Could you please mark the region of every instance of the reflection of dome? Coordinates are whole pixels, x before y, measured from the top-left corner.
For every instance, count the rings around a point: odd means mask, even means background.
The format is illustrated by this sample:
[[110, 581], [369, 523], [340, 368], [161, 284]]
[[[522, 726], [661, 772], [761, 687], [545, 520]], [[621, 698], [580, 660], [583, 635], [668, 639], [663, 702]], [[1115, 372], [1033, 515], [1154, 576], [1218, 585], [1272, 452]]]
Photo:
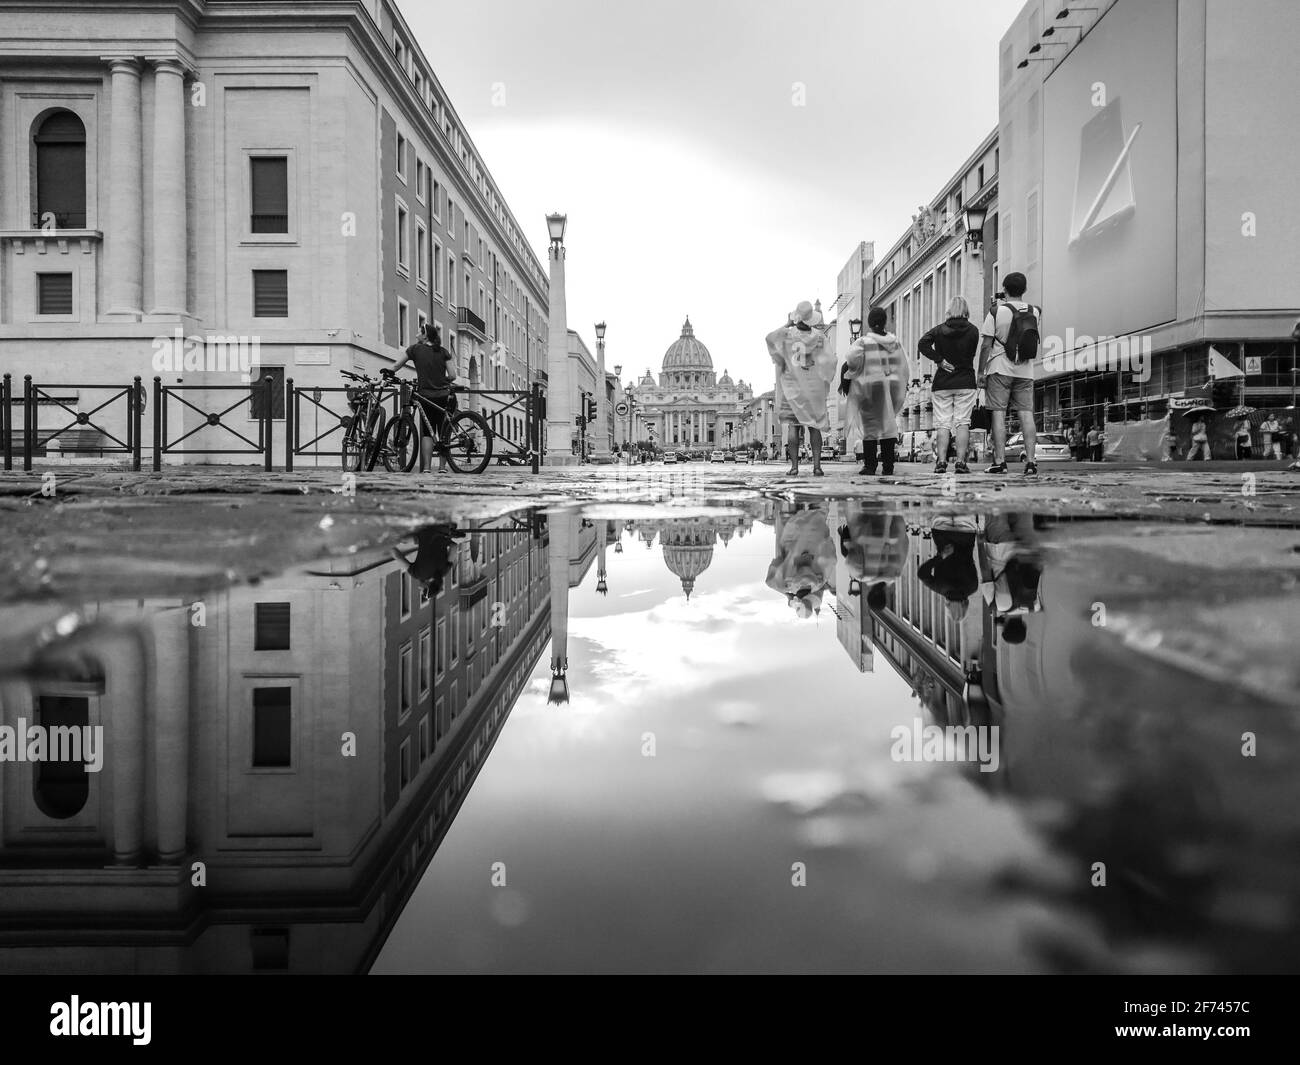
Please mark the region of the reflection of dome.
[[696, 338], [688, 317], [684, 323], [681, 336], [666, 350], [662, 365], [663, 372], [681, 370], [696, 370], [711, 371], [713, 366], [709, 350]]

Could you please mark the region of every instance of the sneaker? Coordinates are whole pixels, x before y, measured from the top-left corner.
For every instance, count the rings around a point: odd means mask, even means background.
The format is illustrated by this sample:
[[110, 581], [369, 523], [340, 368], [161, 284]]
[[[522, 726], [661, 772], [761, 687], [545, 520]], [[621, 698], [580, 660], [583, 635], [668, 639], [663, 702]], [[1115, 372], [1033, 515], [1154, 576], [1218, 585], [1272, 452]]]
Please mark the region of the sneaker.
[[858, 471], [858, 475], [863, 476], [874, 476], [877, 471], [877, 467], [874, 465], [865, 465]]
[[946, 461], [936, 461], [934, 472], [937, 474], [943, 474], [947, 472], [948, 465]]
[[1025, 464], [1023, 473], [1027, 476], [1033, 476], [1038, 474], [1038, 468], [1036, 462], [1029, 461]]
[[1007, 474], [1007, 465], [1005, 461], [999, 463], [995, 463], [986, 468], [985, 473], [988, 474]]
[[970, 472], [968, 465], [964, 462], [957, 462], [955, 468], [956, 475], [968, 475]]
[[882, 471], [882, 476], [887, 476], [885, 477], [893, 476], [894, 472], [894, 467], [891, 465], [884, 465]]

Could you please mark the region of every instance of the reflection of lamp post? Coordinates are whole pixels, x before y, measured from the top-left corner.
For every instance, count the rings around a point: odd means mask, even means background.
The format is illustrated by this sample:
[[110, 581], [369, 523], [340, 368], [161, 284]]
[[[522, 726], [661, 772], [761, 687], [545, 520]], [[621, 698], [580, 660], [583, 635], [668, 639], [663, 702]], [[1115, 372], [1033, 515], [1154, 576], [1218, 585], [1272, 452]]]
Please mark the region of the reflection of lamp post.
[[546, 517], [550, 535], [547, 558], [549, 572], [551, 639], [551, 678], [548, 702], [558, 704], [570, 701], [567, 680], [568, 661], [567, 656], [569, 576], [571, 551], [577, 517], [570, 512], [552, 511]]
[[609, 434], [608, 428], [609, 420], [606, 377], [605, 372], [605, 344], [606, 324], [603, 320], [594, 326], [597, 344], [596, 430], [593, 445], [593, 460], [606, 461], [610, 457]]
[[547, 415], [547, 450], [544, 461], [549, 465], [574, 465], [577, 461], [572, 448], [574, 413], [571, 409], [567, 317], [565, 298], [565, 251], [563, 240], [567, 224], [567, 216], [559, 213], [547, 215], [549, 238], [549, 298], [546, 407]]

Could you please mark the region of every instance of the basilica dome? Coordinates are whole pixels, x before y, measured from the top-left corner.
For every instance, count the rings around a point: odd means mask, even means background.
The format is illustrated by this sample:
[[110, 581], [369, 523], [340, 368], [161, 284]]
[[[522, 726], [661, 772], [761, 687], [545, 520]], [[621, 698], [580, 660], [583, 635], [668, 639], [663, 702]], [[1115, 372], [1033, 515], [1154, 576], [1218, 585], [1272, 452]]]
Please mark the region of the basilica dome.
[[680, 371], [712, 371], [713, 365], [708, 348], [695, 337], [692, 325], [687, 317], [682, 328], [681, 336], [666, 349], [661, 369], [666, 373]]

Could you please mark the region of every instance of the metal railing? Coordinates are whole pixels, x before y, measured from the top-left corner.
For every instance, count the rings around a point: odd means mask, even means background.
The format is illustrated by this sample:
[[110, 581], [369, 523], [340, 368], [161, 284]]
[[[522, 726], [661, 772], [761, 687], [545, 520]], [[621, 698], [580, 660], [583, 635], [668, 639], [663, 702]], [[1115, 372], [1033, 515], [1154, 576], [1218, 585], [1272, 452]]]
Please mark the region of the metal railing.
[[[347, 395], [358, 386], [326, 386], [296, 387], [292, 377], [287, 382], [285, 471], [293, 471], [295, 457], [330, 458], [342, 459], [342, 446], [347, 427], [353, 415]], [[391, 415], [396, 416], [399, 411], [399, 394], [397, 389], [381, 386], [380, 404], [391, 401]], [[310, 415], [312, 437], [303, 441], [302, 435], [309, 418], [303, 414]], [[341, 409], [331, 406], [327, 397], [338, 397]], [[337, 449], [326, 449], [336, 444]]]
[[[67, 452], [95, 451], [102, 457], [105, 453], [129, 456], [133, 469], [139, 470], [141, 465], [141, 419], [144, 395], [141, 378], [136, 376], [130, 384], [104, 383], [38, 383], [25, 374], [23, 397], [23, 469], [30, 472], [36, 451], [46, 452], [51, 441], [83, 443], [86, 432], [97, 434], [98, 443], [92, 448], [70, 447]], [[12, 382], [9, 374], [5, 374], [3, 384], [4, 469], [12, 469]], [[52, 430], [40, 430], [37, 411], [42, 404], [59, 408], [72, 418], [68, 423]], [[103, 425], [102, 412], [120, 400], [125, 404], [125, 439]], [[108, 396], [89, 410], [81, 409], [80, 395], [83, 391], [108, 392]], [[53, 393], [52, 389], [77, 390], [78, 400], [68, 401]]]
[[[258, 454], [263, 455], [265, 472], [273, 469], [272, 458], [275, 386], [275, 378], [268, 374], [260, 383], [263, 399], [261, 416], [256, 419], [257, 439], [253, 440], [222, 420], [247, 405], [251, 415], [259, 384], [224, 385], [164, 386], [160, 377], [154, 377], [154, 421], [153, 470], [160, 471], [163, 454], [247, 455]], [[179, 448], [180, 444], [208, 428], [223, 430], [244, 443], [245, 447], [225, 448]], [[174, 440], [170, 438], [171, 404], [173, 400], [204, 419], [196, 426]], [[200, 393], [235, 392], [240, 395], [233, 403], [218, 411], [204, 410], [184, 398], [184, 392]]]

